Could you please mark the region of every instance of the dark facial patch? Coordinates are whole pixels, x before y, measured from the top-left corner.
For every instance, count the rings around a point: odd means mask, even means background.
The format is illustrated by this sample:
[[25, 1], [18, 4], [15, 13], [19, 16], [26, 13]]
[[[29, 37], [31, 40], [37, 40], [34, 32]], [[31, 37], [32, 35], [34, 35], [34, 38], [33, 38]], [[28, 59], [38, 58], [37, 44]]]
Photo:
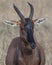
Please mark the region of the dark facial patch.
[[31, 21], [28, 17], [27, 19], [25, 19], [26, 22], [24, 26], [25, 26], [26, 29], [31, 29], [32, 31], [34, 24], [32, 23], [32, 19]]
[[30, 44], [31, 48], [35, 48], [35, 42], [33, 36], [33, 31], [34, 25], [30, 19], [24, 19], [26, 20], [26, 24], [24, 26], [25, 30], [27, 34], [27, 39]]

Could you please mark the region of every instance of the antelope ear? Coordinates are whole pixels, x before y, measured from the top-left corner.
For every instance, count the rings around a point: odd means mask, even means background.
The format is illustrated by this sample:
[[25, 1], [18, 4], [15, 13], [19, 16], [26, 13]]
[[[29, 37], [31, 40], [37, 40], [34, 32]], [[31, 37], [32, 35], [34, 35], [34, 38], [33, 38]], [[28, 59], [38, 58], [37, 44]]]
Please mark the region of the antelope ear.
[[21, 24], [19, 20], [19, 23], [18, 21], [10, 20], [6, 20], [3, 22], [7, 25], [15, 27], [16, 26]]
[[38, 18], [32, 21], [35, 22], [38, 24], [44, 23], [46, 19], [44, 18]]
[[41, 24], [45, 22], [46, 19], [45, 18], [41, 18], [37, 20], [37, 24]]

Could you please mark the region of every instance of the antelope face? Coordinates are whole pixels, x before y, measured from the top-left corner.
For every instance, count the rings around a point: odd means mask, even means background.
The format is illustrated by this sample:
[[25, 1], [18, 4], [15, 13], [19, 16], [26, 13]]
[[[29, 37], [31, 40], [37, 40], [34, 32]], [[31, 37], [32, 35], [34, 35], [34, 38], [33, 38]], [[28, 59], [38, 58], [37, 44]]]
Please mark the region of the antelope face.
[[[36, 45], [35, 41], [33, 37], [34, 24], [35, 21], [36, 23], [37, 18], [33, 23], [32, 18], [34, 13], [34, 9], [32, 5], [29, 3], [28, 3], [30, 7], [31, 8], [29, 17], [27, 18], [26, 19], [15, 5], [14, 3], [13, 6], [15, 10], [21, 19], [21, 21], [20, 22], [14, 21], [7, 21], [4, 23], [6, 23], [10, 25], [11, 24], [13, 26], [17, 26], [18, 24], [22, 24], [20, 26], [22, 29], [22, 31], [25, 31], [26, 36], [27, 40], [29, 43], [32, 49], [34, 49]], [[38, 23], [42, 22], [44, 19], [40, 20], [42, 19], [38, 20]]]
[[28, 6], [29, 5], [31, 9], [30, 14], [28, 18], [25, 18], [19, 10], [15, 5], [13, 5], [15, 10], [20, 17], [21, 19], [21, 24], [24, 24], [20, 27], [23, 28], [23, 32], [24, 30], [26, 34], [26, 38], [30, 45], [32, 49], [35, 48], [35, 44], [33, 36], [33, 32], [34, 24], [32, 21], [32, 18], [34, 13], [34, 9], [32, 5], [28, 2]]
[[33, 37], [34, 25], [34, 24], [31, 19], [27, 18], [25, 20], [26, 22], [24, 26], [24, 31], [26, 32], [26, 36], [27, 40], [29, 43], [32, 49], [35, 48], [36, 45]]

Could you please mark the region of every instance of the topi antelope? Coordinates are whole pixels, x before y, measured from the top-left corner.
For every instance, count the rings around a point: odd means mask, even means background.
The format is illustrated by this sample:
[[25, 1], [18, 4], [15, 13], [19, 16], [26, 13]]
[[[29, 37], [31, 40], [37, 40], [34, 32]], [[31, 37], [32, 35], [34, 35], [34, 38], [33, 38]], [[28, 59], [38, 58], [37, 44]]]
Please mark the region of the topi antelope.
[[28, 5], [29, 5], [31, 9], [30, 14], [28, 18], [25, 18], [16, 6], [14, 3], [13, 6], [15, 10], [21, 19], [19, 22], [11, 20], [12, 21], [8, 21], [4, 22], [6, 23], [13, 26], [17, 26], [19, 23], [20, 27], [20, 37], [17, 37], [13, 39], [8, 49], [7, 55], [6, 58], [6, 65], [45, 65], [45, 56], [44, 52], [42, 48], [39, 44], [35, 38], [34, 40], [34, 34], [33, 36], [34, 30], [34, 22], [39, 21], [36, 23], [39, 23], [43, 21], [45, 19], [41, 18], [43, 19], [35, 19], [34, 21], [32, 20], [34, 12], [34, 7], [33, 9], [32, 3], [31, 5], [28, 1]]

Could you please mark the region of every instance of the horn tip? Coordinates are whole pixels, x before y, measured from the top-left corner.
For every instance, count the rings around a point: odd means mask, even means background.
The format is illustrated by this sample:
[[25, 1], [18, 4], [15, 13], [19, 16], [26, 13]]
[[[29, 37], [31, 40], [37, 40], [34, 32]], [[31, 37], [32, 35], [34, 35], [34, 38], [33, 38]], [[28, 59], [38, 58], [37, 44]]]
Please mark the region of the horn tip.
[[13, 5], [14, 9], [18, 9], [17, 8], [15, 4], [14, 2]]
[[13, 2], [13, 7], [15, 5]]
[[28, 1], [27, 3], [30, 5], [31, 5]]

